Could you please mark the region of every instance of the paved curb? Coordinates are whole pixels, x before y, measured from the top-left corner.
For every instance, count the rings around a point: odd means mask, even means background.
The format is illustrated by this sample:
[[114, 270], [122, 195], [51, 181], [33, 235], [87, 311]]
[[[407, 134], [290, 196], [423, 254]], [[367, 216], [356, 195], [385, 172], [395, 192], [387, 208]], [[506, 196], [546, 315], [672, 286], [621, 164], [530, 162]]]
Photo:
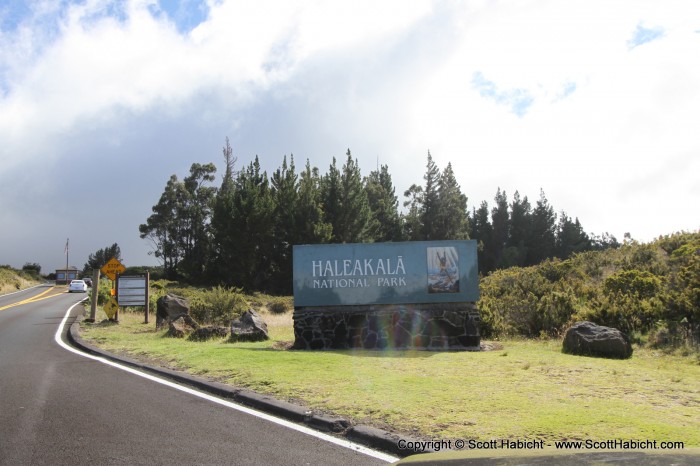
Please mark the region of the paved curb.
[[349, 440], [402, 458], [414, 453], [410, 450], [398, 449], [398, 439], [415, 440], [369, 426], [352, 424], [349, 420], [320, 413], [315, 413], [303, 407], [246, 389], [242, 389], [196, 377], [182, 372], [156, 366], [152, 366], [129, 358], [115, 355], [102, 350], [84, 341], [80, 335], [80, 322], [83, 317], [79, 316], [75, 322], [71, 324], [67, 333], [69, 342], [74, 346], [88, 353], [175, 381], [221, 398], [232, 400], [241, 404], [296, 423], [303, 424], [313, 429], [346, 437]]

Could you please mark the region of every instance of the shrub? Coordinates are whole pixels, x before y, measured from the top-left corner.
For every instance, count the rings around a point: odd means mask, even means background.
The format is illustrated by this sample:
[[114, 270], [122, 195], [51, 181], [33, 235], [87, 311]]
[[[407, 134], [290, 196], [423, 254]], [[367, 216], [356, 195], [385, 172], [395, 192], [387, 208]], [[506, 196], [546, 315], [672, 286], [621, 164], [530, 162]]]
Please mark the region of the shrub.
[[41, 266], [37, 263], [25, 263], [21, 271], [29, 277], [34, 280], [41, 280]]
[[572, 270], [572, 263], [555, 261], [547, 263], [542, 267], [514, 268], [496, 271], [481, 281], [481, 299], [478, 304], [481, 314], [481, 331], [484, 336], [516, 336], [538, 337], [544, 335], [557, 335], [571, 322], [571, 317], [580, 307], [580, 295], [587, 293], [579, 271]]
[[641, 299], [648, 299], [657, 295], [661, 287], [661, 282], [660, 278], [647, 271], [633, 270], [623, 270], [607, 278], [604, 283], [604, 292], [609, 295], [614, 294], [622, 294], [633, 295]]
[[266, 306], [269, 312], [275, 314], [282, 314], [287, 312], [291, 307], [286, 298], [279, 297], [273, 298], [268, 302]]
[[188, 297], [190, 303], [192, 315], [198, 322], [215, 325], [228, 325], [230, 321], [239, 317], [248, 309], [248, 304], [244, 297], [241, 289], [217, 286], [217, 287], [207, 291], [200, 291], [194, 295]]
[[89, 289], [88, 293], [89, 297], [88, 302], [91, 306], [93, 297], [93, 290], [96, 285], [97, 287], [97, 305], [101, 306], [107, 303], [111, 297], [111, 293], [112, 285], [110, 280], [102, 279], [96, 284], [93, 283], [93, 288]]
[[[689, 329], [685, 341], [696, 342], [700, 337], [697, 330], [700, 326], [700, 233], [682, 233], [661, 238], [652, 244], [631, 243], [620, 248], [576, 254], [566, 261], [550, 260], [529, 268], [514, 267], [495, 271], [480, 280], [481, 299], [478, 304], [481, 314], [481, 330], [484, 337], [558, 335], [568, 324], [581, 320], [588, 320], [598, 324], [614, 327], [629, 334], [642, 335], [653, 330], [655, 323], [661, 321], [670, 332], [674, 323], [686, 321]], [[664, 331], [658, 330], [651, 340], [665, 341]]]

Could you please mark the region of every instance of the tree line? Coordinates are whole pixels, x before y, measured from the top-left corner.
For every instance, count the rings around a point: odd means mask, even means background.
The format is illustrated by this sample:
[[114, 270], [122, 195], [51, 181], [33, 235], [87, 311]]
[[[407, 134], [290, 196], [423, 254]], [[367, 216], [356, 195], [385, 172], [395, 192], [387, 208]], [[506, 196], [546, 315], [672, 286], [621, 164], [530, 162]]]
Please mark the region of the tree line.
[[566, 258], [576, 252], [620, 246], [612, 235], [589, 236], [578, 221], [561, 212], [558, 216], [542, 191], [534, 207], [516, 191], [510, 204], [506, 192], [498, 188], [492, 209], [486, 201], [470, 211], [450, 162], [441, 170], [428, 152], [423, 184], [413, 184], [403, 194], [402, 210], [388, 167], [384, 164], [364, 177], [349, 149], [341, 167], [335, 157], [324, 175], [307, 160], [303, 169], [297, 171], [293, 155], [284, 156], [281, 166], [270, 175], [261, 170], [259, 158], [236, 170], [237, 161], [227, 137], [223, 152], [225, 168], [220, 187], [213, 186], [217, 169], [213, 163], [192, 165], [189, 173], [182, 181], [172, 174], [146, 223], [139, 225], [140, 237], [152, 241], [154, 255], [162, 262], [166, 278], [201, 284], [233, 286], [245, 289], [290, 294], [292, 286], [292, 245], [305, 244], [474, 239], [478, 241], [479, 272], [483, 274], [505, 267], [531, 265], [553, 257]]

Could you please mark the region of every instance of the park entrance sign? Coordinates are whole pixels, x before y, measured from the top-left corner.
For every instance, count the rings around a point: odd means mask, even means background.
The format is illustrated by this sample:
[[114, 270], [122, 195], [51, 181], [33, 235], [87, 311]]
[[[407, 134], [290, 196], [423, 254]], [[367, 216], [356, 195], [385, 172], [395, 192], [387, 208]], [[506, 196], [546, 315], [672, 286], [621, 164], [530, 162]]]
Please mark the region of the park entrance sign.
[[327, 306], [350, 305], [425, 303], [464, 302], [476, 302], [479, 297], [476, 241], [436, 241], [429, 242], [372, 243], [364, 244], [333, 244], [294, 246], [293, 252], [294, 264], [294, 292], [295, 306]]
[[293, 268], [295, 348], [348, 348], [352, 347], [381, 348], [385, 347], [447, 349], [473, 348], [479, 345], [478, 326], [478, 314], [475, 303], [479, 299], [477, 253], [476, 241], [470, 240], [385, 243], [304, 245], [293, 246]]

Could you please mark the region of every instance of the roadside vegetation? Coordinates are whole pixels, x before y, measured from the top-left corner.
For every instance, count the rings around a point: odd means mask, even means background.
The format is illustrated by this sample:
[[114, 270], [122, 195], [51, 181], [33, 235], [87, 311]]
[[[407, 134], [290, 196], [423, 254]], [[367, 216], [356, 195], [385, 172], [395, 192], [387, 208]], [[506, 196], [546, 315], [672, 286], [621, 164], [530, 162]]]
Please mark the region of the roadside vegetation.
[[0, 295], [6, 294], [30, 287], [39, 284], [43, 282], [40, 273], [40, 267], [36, 264], [25, 264], [22, 270], [18, 270], [8, 265], [0, 265]]
[[[700, 344], [700, 233], [678, 233], [662, 237], [647, 245], [631, 241], [616, 248], [578, 253], [566, 260], [550, 259], [532, 267], [514, 267], [495, 271], [480, 279], [481, 298], [478, 304], [481, 314], [481, 334], [488, 339], [517, 338], [559, 338], [572, 323], [584, 320], [616, 328], [628, 334], [634, 343], [651, 347], [698, 354]], [[265, 306], [281, 314], [293, 308], [293, 298], [268, 295], [261, 293], [245, 293], [241, 288], [217, 286], [211, 287], [192, 287], [179, 282], [161, 279], [152, 281], [150, 306], [155, 312], [157, 299], [169, 292], [185, 297], [190, 301], [193, 316], [199, 323], [220, 325], [240, 316], [247, 308]], [[103, 281], [100, 285], [99, 305], [109, 298], [110, 283]]]
[[292, 311], [273, 315], [265, 304], [257, 307], [267, 324], [271, 340], [257, 343], [230, 343], [226, 338], [200, 342], [167, 337], [167, 331], [144, 325], [142, 313], [123, 312], [119, 325], [103, 321], [93, 324], [83, 323], [83, 338], [106, 350], [238, 387], [243, 387], [301, 404], [313, 410], [347, 417], [353, 421], [419, 437], [449, 439], [534, 438], [543, 440], [584, 439], [606, 440], [611, 438], [683, 441], [687, 447], [700, 445], [700, 364], [695, 356], [671, 353], [637, 345], [632, 360], [614, 360], [573, 356], [561, 353], [561, 342], [556, 339], [507, 339], [488, 343], [489, 352], [378, 351], [358, 350], [330, 351], [295, 351], [286, 349], [293, 338]]
[[628, 334], [635, 343], [646, 343], [655, 348], [683, 348], [687, 351], [697, 351], [700, 344], [700, 233], [680, 233], [661, 237], [649, 244], [627, 243], [618, 248], [576, 254], [566, 260], [550, 259], [536, 266], [523, 268], [516, 267], [496, 271], [481, 280], [481, 299], [478, 304], [482, 314], [482, 333], [488, 337], [520, 336], [525, 337], [557, 337], [574, 322], [584, 320], [617, 328]]
[[[156, 331], [153, 325], [145, 326], [140, 312], [123, 312], [119, 326], [105, 321], [83, 325], [83, 338], [104, 349], [229, 384], [303, 404], [314, 410], [345, 416], [356, 422], [427, 438], [455, 438], [486, 440], [494, 438], [566, 440], [648, 439], [685, 442], [686, 447], [700, 447], [700, 354], [697, 335], [700, 301], [700, 233], [682, 233], [663, 237], [650, 244], [625, 243], [620, 248], [576, 254], [567, 260], [548, 260], [537, 266], [497, 271], [481, 279], [482, 327], [486, 352], [378, 351], [356, 350], [330, 351], [289, 351], [293, 338], [293, 298], [244, 293], [237, 288], [192, 288], [165, 279], [152, 283], [152, 310], [158, 297], [170, 291], [188, 297], [192, 305], [192, 314], [204, 324], [228, 321], [250, 307], [258, 311], [267, 323], [271, 340], [255, 343], [231, 343], [226, 338], [200, 342], [167, 337], [166, 330]], [[612, 360], [568, 355], [561, 352], [561, 334], [572, 322], [584, 319], [619, 328], [633, 335], [634, 355], [630, 360]]]

